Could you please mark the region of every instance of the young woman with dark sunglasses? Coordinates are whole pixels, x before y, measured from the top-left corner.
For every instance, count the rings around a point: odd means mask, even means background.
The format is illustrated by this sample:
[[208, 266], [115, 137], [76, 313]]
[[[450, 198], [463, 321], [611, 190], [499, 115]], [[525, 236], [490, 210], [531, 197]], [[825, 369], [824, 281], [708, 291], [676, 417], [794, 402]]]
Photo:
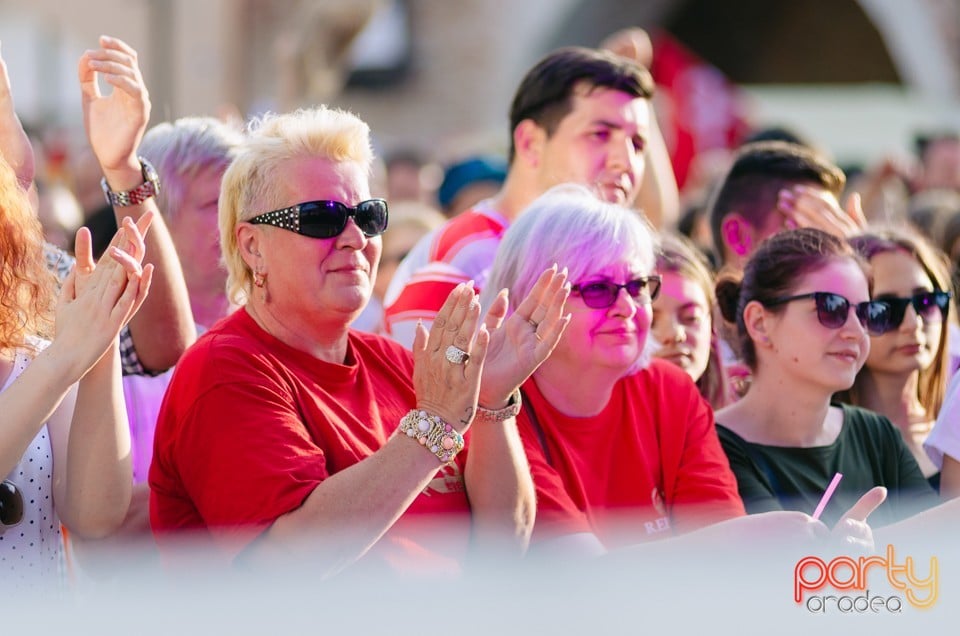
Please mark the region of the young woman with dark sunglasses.
[[[323, 106], [260, 118], [254, 123], [223, 178], [219, 212], [221, 246], [228, 273], [228, 295], [240, 308], [206, 332], [180, 359], [159, 415], [149, 479], [151, 524], [162, 550], [178, 554], [184, 537], [210, 543], [205, 553], [219, 563], [237, 561], [254, 570], [301, 565], [320, 578], [354, 566], [370, 571], [451, 573], [458, 570], [471, 550], [490, 547], [522, 554], [534, 520], [533, 488], [516, 432], [517, 388], [552, 349], [564, 327], [565, 276], [554, 268], [545, 270], [519, 313], [504, 320], [505, 298], [482, 320], [472, 282], [462, 282], [450, 293], [429, 329], [419, 325], [412, 352], [381, 336], [357, 331], [352, 326], [371, 298], [382, 252], [382, 234], [388, 226], [388, 202], [371, 196], [369, 176], [373, 158], [368, 125], [352, 114]], [[541, 325], [536, 338], [530, 320]]]
[[739, 492], [749, 513], [777, 510], [813, 511], [836, 472], [844, 475], [822, 517], [830, 524], [863, 493], [876, 485], [888, 488], [889, 498], [870, 518], [875, 525], [887, 525], [937, 503], [937, 497], [898, 432], [886, 417], [855, 406], [832, 403], [833, 394], [851, 388], [871, 349], [871, 337], [891, 330], [895, 311], [888, 302], [870, 300], [868, 280], [862, 261], [848, 243], [816, 229], [799, 229], [780, 233], [764, 242], [749, 261], [740, 280], [734, 275], [723, 275], [717, 285], [717, 297], [725, 320], [735, 323], [742, 357], [754, 373], [751, 388], [742, 399], [716, 413], [718, 433], [738, 482]]
[[935, 488], [939, 488], [939, 469], [922, 448], [943, 403], [949, 373], [948, 320], [951, 316], [950, 272], [946, 257], [919, 235], [906, 229], [890, 228], [853, 237], [849, 242], [868, 261], [873, 281], [872, 298], [890, 306], [891, 320], [888, 328], [882, 334], [871, 334], [870, 354], [845, 399], [851, 403], [884, 415], [896, 426], [924, 474]]

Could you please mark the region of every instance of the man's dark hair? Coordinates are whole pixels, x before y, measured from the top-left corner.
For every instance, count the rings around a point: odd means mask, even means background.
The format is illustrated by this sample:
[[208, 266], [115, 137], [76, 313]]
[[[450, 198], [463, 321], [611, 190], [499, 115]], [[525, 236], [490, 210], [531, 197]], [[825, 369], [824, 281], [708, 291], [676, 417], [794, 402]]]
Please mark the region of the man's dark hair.
[[607, 51], [578, 47], [565, 47], [551, 52], [528, 71], [517, 89], [510, 110], [510, 128], [511, 134], [509, 161], [513, 160], [515, 153], [512, 134], [521, 121], [531, 119], [551, 136], [559, 123], [572, 109], [571, 96], [576, 85], [584, 84], [592, 88], [599, 87], [617, 90], [636, 97], [650, 99], [654, 93], [654, 83], [651, 75], [646, 69], [629, 59]]
[[923, 161], [927, 150], [933, 144], [944, 141], [950, 141], [955, 142], [960, 141], [960, 133], [953, 130], [940, 130], [936, 131], [920, 132], [915, 134], [914, 139], [914, 150], [917, 157]]
[[813, 148], [812, 144], [805, 139], [796, 131], [786, 126], [774, 125], [753, 130], [741, 143], [740, 146], [765, 141], [780, 141], [795, 144], [809, 148]]
[[722, 261], [726, 257], [721, 227], [723, 219], [729, 214], [736, 212], [755, 228], [762, 227], [769, 214], [775, 211], [780, 190], [800, 184], [807, 184], [821, 187], [839, 198], [846, 183], [846, 178], [841, 170], [816, 152], [799, 145], [775, 141], [768, 141], [743, 145], [734, 157], [733, 163], [716, 188], [708, 205], [708, 211], [715, 249]]

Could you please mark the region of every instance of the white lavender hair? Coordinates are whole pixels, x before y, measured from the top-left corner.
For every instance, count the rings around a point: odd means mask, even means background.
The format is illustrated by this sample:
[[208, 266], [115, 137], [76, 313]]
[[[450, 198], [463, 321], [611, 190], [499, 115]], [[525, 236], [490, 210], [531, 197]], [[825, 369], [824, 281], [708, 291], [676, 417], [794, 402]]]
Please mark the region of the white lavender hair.
[[[481, 296], [483, 307], [489, 308], [500, 289], [508, 288], [510, 303], [508, 313], [512, 313], [518, 304], [530, 291], [543, 271], [555, 263], [561, 268], [567, 267], [570, 281], [575, 283], [591, 273], [607, 267], [626, 263], [643, 274], [653, 273], [658, 243], [655, 231], [641, 214], [635, 210], [600, 200], [587, 187], [571, 184], [562, 184], [551, 189], [532, 202], [507, 231], [499, 247], [491, 273]], [[648, 339], [638, 360], [628, 372], [633, 373], [647, 366], [652, 348]]]

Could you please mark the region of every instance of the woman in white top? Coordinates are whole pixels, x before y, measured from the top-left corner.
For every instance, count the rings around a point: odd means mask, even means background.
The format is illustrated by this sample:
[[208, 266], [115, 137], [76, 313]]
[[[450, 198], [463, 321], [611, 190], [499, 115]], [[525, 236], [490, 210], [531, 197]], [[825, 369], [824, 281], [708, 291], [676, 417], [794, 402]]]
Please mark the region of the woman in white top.
[[60, 523], [79, 537], [103, 537], [117, 528], [125, 517], [131, 493], [130, 440], [121, 391], [118, 334], [146, 298], [153, 267], [140, 268], [144, 248], [142, 235], [153, 217], [147, 213], [138, 227], [128, 217], [99, 267], [92, 261], [89, 230], [83, 229], [77, 235], [78, 264], [64, 284], [54, 311], [55, 279], [45, 266], [39, 223], [9, 164], [0, 156], [0, 388], [0, 477], [0, 569], [6, 572], [2, 581], [18, 589], [57, 580], [62, 546]]

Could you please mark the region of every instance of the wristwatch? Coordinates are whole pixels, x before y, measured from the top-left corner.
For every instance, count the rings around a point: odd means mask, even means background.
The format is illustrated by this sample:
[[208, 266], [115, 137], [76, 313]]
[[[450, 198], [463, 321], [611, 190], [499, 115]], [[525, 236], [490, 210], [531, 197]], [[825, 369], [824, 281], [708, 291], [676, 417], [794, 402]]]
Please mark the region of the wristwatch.
[[144, 182], [131, 190], [122, 192], [115, 192], [110, 189], [105, 177], [101, 179], [101, 184], [107, 203], [115, 207], [125, 207], [139, 204], [158, 194], [160, 190], [159, 176], [153, 165], [143, 157], [138, 157], [142, 170]]

